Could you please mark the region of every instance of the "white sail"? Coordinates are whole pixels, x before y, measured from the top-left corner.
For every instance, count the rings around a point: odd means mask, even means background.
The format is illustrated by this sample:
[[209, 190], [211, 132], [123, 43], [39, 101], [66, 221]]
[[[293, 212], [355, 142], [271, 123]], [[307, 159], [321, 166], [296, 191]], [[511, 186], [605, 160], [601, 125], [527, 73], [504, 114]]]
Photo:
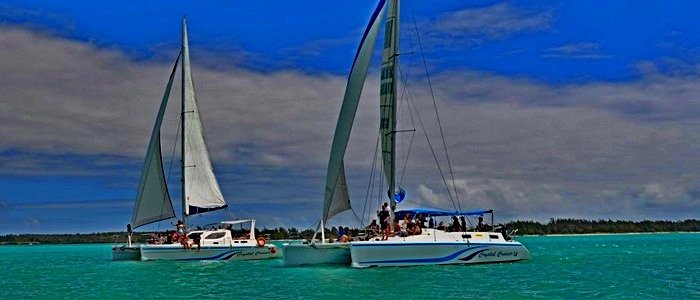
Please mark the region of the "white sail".
[[364, 84], [372, 51], [374, 47], [378, 30], [385, 4], [385, 0], [381, 0], [374, 12], [364, 33], [349, 75], [341, 108], [333, 139], [327, 172], [322, 219], [323, 225], [330, 218], [341, 212], [345, 211], [351, 208], [345, 177], [344, 164], [343, 160], [359, 102], [360, 97]]
[[180, 56], [178, 56], [170, 76], [156, 119], [148, 146], [145, 160], [142, 171], [131, 223], [134, 228], [151, 223], [171, 218], [175, 216], [171, 200], [168, 191], [163, 171], [162, 160], [160, 134], [160, 130], [163, 118], [167, 105], [175, 73], [179, 60]]
[[397, 83], [396, 78], [396, 67], [398, 63], [397, 48], [398, 50], [399, 5], [398, 0], [393, 0], [389, 2], [385, 29], [384, 46], [382, 56], [382, 63], [380, 85], [380, 131], [384, 171], [388, 185], [388, 196], [390, 199], [392, 210], [395, 206], [394, 199], [395, 180], [396, 136], [396, 115], [397, 111], [396, 94]]
[[183, 60], [183, 104], [184, 122], [183, 126], [184, 154], [184, 192], [183, 211], [187, 216], [227, 207], [216, 178], [214, 174], [204, 137], [204, 133], [196, 98], [190, 65], [189, 50], [187, 36], [186, 20], [183, 20], [182, 39], [183, 46], [182, 50]]

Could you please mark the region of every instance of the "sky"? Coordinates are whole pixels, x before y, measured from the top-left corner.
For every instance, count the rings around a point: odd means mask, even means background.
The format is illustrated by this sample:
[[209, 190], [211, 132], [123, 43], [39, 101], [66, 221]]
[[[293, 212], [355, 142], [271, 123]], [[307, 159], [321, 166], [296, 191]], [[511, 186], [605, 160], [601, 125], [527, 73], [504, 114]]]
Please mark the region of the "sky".
[[[187, 16], [195, 86], [214, 168], [230, 209], [191, 219], [200, 224], [223, 218], [257, 218], [259, 226], [310, 228], [320, 217], [328, 154], [349, 68], [377, 0], [333, 1], [0, 1], [0, 204], [0, 233], [65, 233], [121, 230], [130, 220], [141, 168], [154, 118], [170, 71], [179, 50], [181, 18]], [[425, 136], [429, 137], [450, 188], [456, 189], [461, 209], [494, 208], [497, 221], [524, 219], [545, 221], [552, 217], [673, 220], [700, 217], [700, 30], [700, 20], [692, 14], [700, 8], [698, 1], [522, 1], [432, 1], [404, 0], [401, 5], [400, 67], [402, 75], [399, 129], [417, 129], [412, 144], [408, 133], [398, 138], [401, 182], [408, 195], [402, 207], [454, 208]], [[365, 220], [384, 193], [372, 169], [378, 126], [378, 88], [380, 49], [375, 50], [345, 160], [351, 199], [356, 214]], [[164, 165], [174, 199], [179, 199], [176, 145], [178, 105], [170, 105], [162, 132]], [[450, 175], [430, 91], [432, 87], [455, 180]], [[359, 226], [358, 219], [348, 211], [331, 220], [330, 225]], [[170, 228], [169, 221], [143, 227], [147, 230]], [[179, 93], [174, 93], [170, 103], [179, 103]], [[411, 118], [420, 116], [426, 129]]]

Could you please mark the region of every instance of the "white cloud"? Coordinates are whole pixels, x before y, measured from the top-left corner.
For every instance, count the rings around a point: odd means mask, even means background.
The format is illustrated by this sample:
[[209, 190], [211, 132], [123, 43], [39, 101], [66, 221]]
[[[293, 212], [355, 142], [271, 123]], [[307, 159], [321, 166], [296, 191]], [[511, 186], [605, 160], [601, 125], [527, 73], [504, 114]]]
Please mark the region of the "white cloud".
[[611, 56], [606, 54], [602, 53], [601, 49], [601, 45], [599, 43], [585, 42], [576, 43], [568, 44], [557, 47], [547, 49], [543, 55], [543, 57], [550, 58], [561, 58], [584, 59], [602, 59], [611, 58]]
[[467, 35], [493, 39], [500, 39], [517, 33], [529, 31], [547, 29], [553, 17], [551, 10], [524, 10], [516, 7], [508, 3], [500, 3], [491, 6], [476, 8], [472, 8], [446, 13], [440, 16], [435, 22], [434, 29], [443, 34], [454, 36], [462, 36]]

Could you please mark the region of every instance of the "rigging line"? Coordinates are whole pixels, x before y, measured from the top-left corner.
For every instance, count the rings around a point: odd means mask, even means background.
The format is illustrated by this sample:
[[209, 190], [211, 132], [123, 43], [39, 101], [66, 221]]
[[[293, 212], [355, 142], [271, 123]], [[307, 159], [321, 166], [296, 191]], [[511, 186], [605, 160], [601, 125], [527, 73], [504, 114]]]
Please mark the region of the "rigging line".
[[[411, 151], [415, 135], [415, 130], [411, 133], [411, 137], [405, 160], [403, 165], [399, 182], [399, 185], [401, 185], [405, 174]], [[408, 93], [407, 77], [405, 77], [402, 69], [398, 65], [400, 79], [403, 84], [403, 90], [402, 97]], [[415, 123], [410, 105], [407, 99], [407, 109], [408, 109], [411, 122], [413, 128], [415, 128]], [[409, 67], [410, 69], [410, 64]]]
[[360, 226], [363, 227], [364, 227], [364, 226], [362, 221], [353, 208], [351, 208], [351, 210], [353, 214], [359, 223]]
[[[178, 123], [176, 133], [176, 139], [171, 152], [171, 158], [169, 164], [168, 170], [168, 174], [165, 179], [167, 183], [171, 175], [174, 159], [175, 151], [177, 147], [179, 139], [179, 135], [181, 122], [181, 118], [178, 118]], [[165, 205], [165, 201], [162, 205], [161, 210], [161, 214], [162, 216], [164, 209]], [[158, 225], [157, 229], [159, 230], [160, 228], [161, 222], [159, 222]]]
[[366, 212], [367, 204], [368, 201], [370, 197], [370, 190], [373, 185], [374, 170], [375, 170], [377, 159], [377, 155], [380, 137], [378, 134], [377, 139], [377, 140], [375, 144], [375, 148], [374, 152], [372, 165], [368, 182], [368, 185], [366, 193], [365, 201], [363, 207], [361, 223], [364, 223], [364, 217]]
[[[382, 199], [387, 199], [383, 197], [384, 192], [383, 189], [382, 189], [385, 177], [386, 176], [379, 176], [380, 178], [380, 183], [378, 187], [378, 191], [377, 206], [375, 207], [381, 207], [382, 203]], [[384, 163], [380, 164], [380, 174], [384, 174]], [[390, 191], [393, 197], [393, 195], [394, 191]], [[387, 183], [388, 184], [389, 184], [388, 180]]]
[[438, 160], [438, 159], [433, 147], [421, 118], [414, 100], [409, 92], [409, 100], [412, 104], [416, 113], [416, 116], [423, 131], [428, 144], [437, 166], [442, 179], [451, 201], [455, 209], [458, 209], [458, 206], [456, 205], [450, 189]]
[[421, 42], [413, 9], [412, 3], [413, 2], [409, 0], [409, 4], [411, 9], [417, 40], [423, 63], [425, 71], [426, 77], [428, 83], [433, 104], [437, 119], [442, 140], [444, 149], [446, 156], [453, 187], [459, 208], [461, 211], [461, 206], [458, 192], [457, 191], [453, 171], [446, 144], [443, 130], [438, 111], [434, 93], [431, 81], [428, 70], [427, 64]]

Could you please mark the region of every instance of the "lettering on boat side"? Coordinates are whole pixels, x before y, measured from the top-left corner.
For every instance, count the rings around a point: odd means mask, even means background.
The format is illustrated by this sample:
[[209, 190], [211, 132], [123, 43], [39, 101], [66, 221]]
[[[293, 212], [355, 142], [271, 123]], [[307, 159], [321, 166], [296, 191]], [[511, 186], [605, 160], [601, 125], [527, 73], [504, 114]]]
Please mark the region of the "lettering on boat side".
[[246, 256], [250, 256], [255, 255], [253, 256], [262, 255], [268, 254], [268, 252], [261, 251], [257, 251], [257, 250], [253, 252], [239, 252], [234, 255], [240, 257]]
[[493, 250], [495, 251], [483, 252], [479, 253], [478, 256], [479, 258], [494, 257], [517, 257], [519, 252], [515, 251], [500, 251], [502, 250], [497, 251]]

